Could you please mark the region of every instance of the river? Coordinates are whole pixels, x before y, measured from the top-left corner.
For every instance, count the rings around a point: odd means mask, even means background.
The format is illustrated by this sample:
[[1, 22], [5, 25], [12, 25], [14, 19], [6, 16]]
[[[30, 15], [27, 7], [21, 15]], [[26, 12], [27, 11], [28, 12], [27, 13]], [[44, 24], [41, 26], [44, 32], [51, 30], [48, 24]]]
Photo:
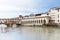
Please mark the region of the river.
[[47, 28], [35, 27], [22, 27], [16, 28], [17, 27], [13, 28], [7, 28], [10, 29], [10, 30], [4, 33], [1, 33], [0, 31], [0, 40], [60, 40], [60, 29], [56, 28]]

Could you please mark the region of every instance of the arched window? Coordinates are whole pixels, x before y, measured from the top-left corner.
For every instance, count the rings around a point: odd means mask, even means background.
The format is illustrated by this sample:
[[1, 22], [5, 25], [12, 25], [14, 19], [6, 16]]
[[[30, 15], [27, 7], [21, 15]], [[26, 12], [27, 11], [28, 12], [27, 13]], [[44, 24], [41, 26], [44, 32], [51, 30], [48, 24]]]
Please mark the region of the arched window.
[[40, 24], [40, 19], [39, 22]]
[[42, 24], [42, 19], [41, 22]]
[[46, 20], [44, 20], [44, 24], [46, 24]]

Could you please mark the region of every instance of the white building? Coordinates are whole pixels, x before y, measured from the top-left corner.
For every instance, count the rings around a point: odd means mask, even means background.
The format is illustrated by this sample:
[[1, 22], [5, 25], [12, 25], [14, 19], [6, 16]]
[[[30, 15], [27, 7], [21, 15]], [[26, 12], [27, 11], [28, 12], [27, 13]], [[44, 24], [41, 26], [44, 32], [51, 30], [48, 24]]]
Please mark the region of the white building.
[[22, 25], [39, 25], [48, 24], [50, 19], [50, 15], [49, 17], [48, 13], [43, 13], [39, 14], [33, 14], [26, 16], [23, 17], [22, 21]]
[[60, 21], [60, 7], [53, 7], [55, 8], [51, 8], [48, 12], [37, 14], [31, 14], [23, 17], [22, 21], [22, 25], [41, 25], [51, 23], [58, 23], [59, 25]]
[[54, 7], [56, 8], [52, 8], [49, 10], [49, 14], [51, 18], [51, 21], [55, 23], [60, 23], [60, 7]]

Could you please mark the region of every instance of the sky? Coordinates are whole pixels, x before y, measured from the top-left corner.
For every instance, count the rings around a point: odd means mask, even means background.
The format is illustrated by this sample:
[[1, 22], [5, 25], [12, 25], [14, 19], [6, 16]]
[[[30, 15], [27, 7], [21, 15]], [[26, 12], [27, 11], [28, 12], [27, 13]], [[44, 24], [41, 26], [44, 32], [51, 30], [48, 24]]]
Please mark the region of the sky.
[[60, 0], [0, 0], [0, 18], [8, 18], [17, 17], [18, 15], [22, 15], [25, 16], [23, 15], [35, 14], [45, 12], [49, 12], [47, 11], [51, 8], [60, 6]]

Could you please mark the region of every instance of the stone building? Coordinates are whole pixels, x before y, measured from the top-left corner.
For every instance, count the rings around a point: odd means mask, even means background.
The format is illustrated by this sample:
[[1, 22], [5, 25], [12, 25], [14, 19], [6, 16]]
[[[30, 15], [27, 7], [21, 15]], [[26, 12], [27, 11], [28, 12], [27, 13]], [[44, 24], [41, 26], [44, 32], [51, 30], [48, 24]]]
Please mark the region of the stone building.
[[32, 14], [24, 16], [23, 15], [22, 21], [22, 25], [41, 25], [51, 23], [55, 23], [60, 24], [60, 7], [53, 7], [55, 8], [51, 8], [48, 12], [37, 14]]
[[60, 7], [53, 7], [55, 8], [51, 8], [49, 11], [49, 14], [51, 18], [51, 22], [58, 23], [60, 23]]
[[22, 21], [22, 25], [39, 25], [48, 24], [50, 19], [50, 17], [47, 12], [46, 13], [36, 14], [25, 16], [23, 17]]
[[36, 14], [25, 15], [25, 16], [20, 15], [17, 17], [6, 19], [0, 19], [0, 24], [2, 22], [3, 23], [7, 21], [7, 23], [12, 23], [12, 22], [17, 24], [28, 25], [41, 25], [51, 23], [55, 23], [60, 24], [60, 7], [53, 7], [55, 8], [51, 8], [48, 12]]

